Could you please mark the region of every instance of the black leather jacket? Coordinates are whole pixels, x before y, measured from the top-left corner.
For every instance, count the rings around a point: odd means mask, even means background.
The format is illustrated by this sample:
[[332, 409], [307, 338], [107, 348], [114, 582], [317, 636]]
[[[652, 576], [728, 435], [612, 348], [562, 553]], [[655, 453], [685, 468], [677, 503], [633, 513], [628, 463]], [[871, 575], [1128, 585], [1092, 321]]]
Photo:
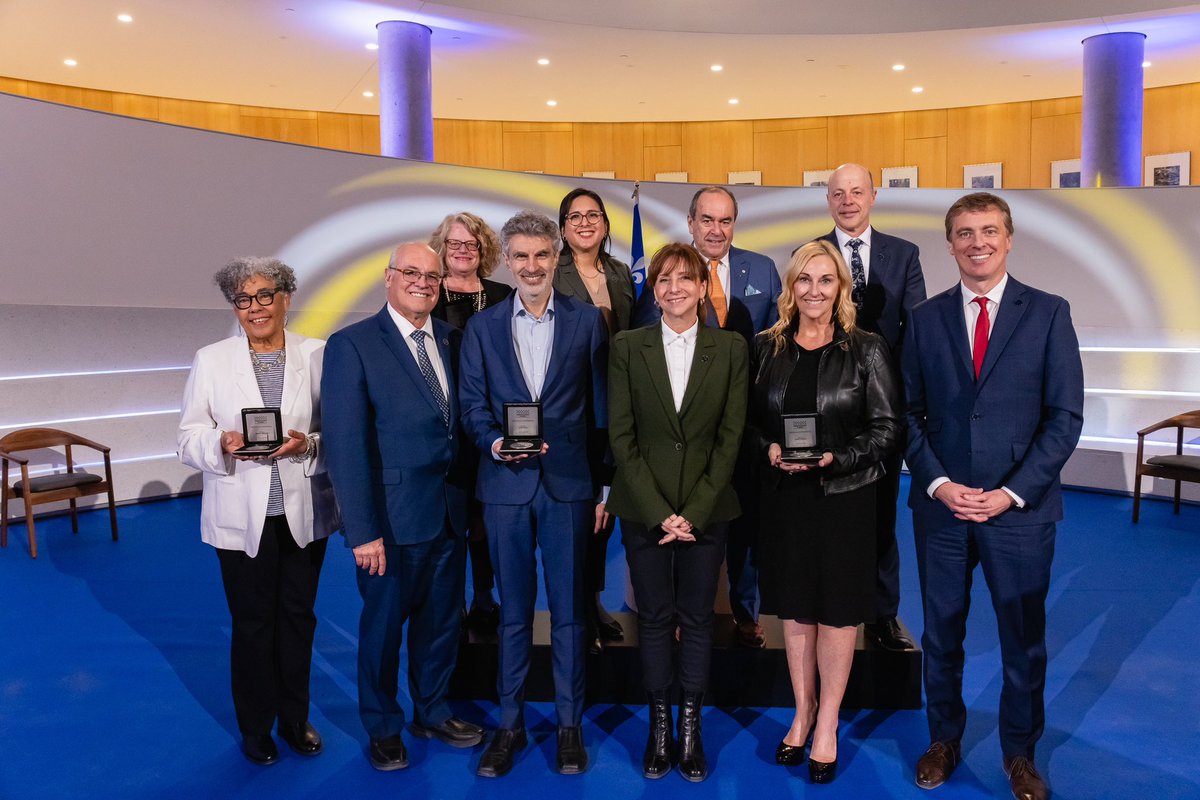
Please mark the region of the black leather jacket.
[[[836, 325], [832, 344], [822, 353], [818, 368], [817, 397], [820, 449], [833, 453], [833, 464], [819, 471], [825, 495], [847, 492], [873, 482], [885, 474], [881, 461], [897, 447], [901, 421], [901, 404], [898, 378], [885, 341], [877, 334], [857, 329], [848, 334]], [[757, 436], [758, 464], [765, 465], [769, 446], [782, 440], [782, 402], [799, 353], [792, 334], [787, 335], [785, 345], [778, 353], [766, 333], [760, 333], [755, 340], [754, 382], [748, 435]], [[783, 473], [768, 468], [767, 476]]]

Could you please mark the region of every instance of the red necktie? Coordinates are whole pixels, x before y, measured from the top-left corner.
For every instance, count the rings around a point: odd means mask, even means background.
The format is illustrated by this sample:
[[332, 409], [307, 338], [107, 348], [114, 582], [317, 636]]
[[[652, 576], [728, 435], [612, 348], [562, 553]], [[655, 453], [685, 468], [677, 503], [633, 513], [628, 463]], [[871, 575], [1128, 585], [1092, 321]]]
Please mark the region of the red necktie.
[[980, 311], [975, 324], [973, 347], [973, 360], [976, 380], [979, 377], [986, 353], [989, 329], [989, 317], [987, 307], [987, 297], [981, 296], [972, 300], [979, 305]]

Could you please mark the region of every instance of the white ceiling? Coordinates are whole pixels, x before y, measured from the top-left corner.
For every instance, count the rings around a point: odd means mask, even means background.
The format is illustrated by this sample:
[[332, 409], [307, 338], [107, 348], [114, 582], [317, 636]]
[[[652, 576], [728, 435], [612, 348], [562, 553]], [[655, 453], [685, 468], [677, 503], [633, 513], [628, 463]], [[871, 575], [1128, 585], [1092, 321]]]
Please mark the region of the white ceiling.
[[[830, 115], [950, 107], [1075, 95], [1082, 93], [1082, 39], [1106, 32], [1135, 30], [1146, 34], [1146, 87], [1200, 81], [1200, 5], [1172, 6], [1150, 0], [861, 0], [843, 5], [790, 0], [735, 3], [710, 0], [465, 0], [441, 4], [383, 0], [0, 0], [0, 76], [129, 92], [251, 105], [378, 114], [378, 100], [361, 94], [378, 89], [377, 54], [364, 46], [375, 39], [374, 24], [385, 19], [412, 19], [432, 28], [434, 116], [450, 118], [585, 121], [732, 119]], [[117, 13], [131, 13], [133, 23], [118, 23]]]

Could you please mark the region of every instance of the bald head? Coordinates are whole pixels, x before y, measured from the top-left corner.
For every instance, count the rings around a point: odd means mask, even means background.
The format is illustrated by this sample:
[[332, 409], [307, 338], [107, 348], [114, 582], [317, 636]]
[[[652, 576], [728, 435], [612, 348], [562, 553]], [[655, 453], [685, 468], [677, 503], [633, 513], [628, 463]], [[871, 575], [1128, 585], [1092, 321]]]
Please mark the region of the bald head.
[[848, 163], [840, 166], [831, 174], [827, 186], [827, 201], [830, 212], [836, 226], [852, 237], [860, 236], [870, 224], [870, 211], [876, 199], [876, 192], [870, 171], [860, 164]]

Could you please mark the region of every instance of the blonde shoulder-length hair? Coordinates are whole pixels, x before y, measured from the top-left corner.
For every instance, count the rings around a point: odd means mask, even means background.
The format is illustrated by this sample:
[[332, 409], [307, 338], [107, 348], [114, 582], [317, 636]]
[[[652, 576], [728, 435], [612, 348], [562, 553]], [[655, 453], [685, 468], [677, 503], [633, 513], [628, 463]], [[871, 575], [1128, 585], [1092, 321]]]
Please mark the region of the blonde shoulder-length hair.
[[783, 280], [783, 289], [778, 301], [779, 320], [767, 330], [767, 336], [773, 342], [775, 352], [782, 350], [788, 337], [797, 328], [799, 311], [792, 287], [811, 259], [823, 256], [831, 259], [834, 263], [839, 285], [833, 308], [834, 318], [838, 324], [848, 334], [856, 327], [856, 308], [852, 299], [853, 281], [848, 267], [838, 248], [827, 240], [819, 239], [805, 244], [795, 250], [788, 264]]

